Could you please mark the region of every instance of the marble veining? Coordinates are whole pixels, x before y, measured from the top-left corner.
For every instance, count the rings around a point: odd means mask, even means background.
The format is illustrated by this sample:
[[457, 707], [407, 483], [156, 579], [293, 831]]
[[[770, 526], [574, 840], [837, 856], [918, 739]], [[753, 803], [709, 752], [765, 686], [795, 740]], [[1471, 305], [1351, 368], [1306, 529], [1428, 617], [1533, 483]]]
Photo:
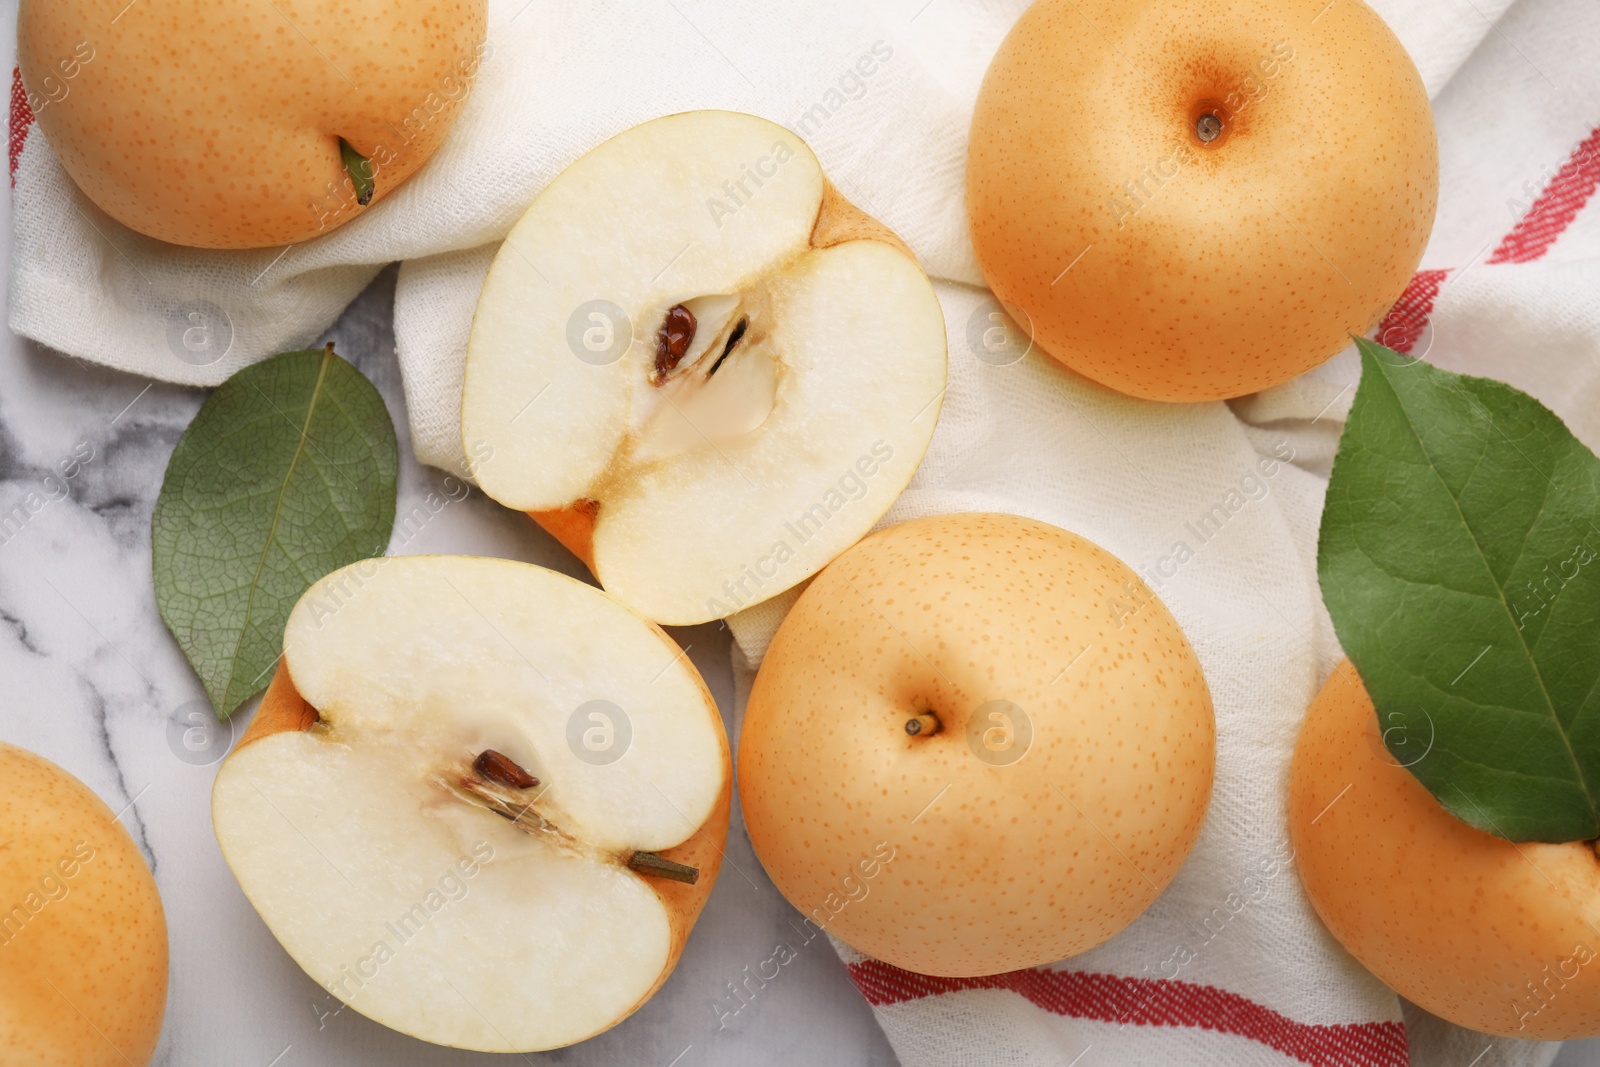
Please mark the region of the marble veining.
[[[342, 1006], [299, 971], [247, 903], [221, 857], [209, 824], [209, 792], [218, 762], [254, 707], [246, 707], [231, 725], [215, 726], [202, 688], [158, 617], [150, 574], [150, 517], [170, 452], [204, 397], [201, 392], [143, 380], [67, 358], [7, 334], [0, 341], [0, 675], [6, 680], [0, 736], [49, 757], [83, 779], [120, 817], [155, 872], [168, 914], [172, 960], [168, 1016], [155, 1063], [164, 1067], [393, 1067], [506, 1063], [507, 1058], [437, 1048], [391, 1032]], [[894, 1056], [831, 949], [817, 938], [771, 982], [750, 986], [745, 969], [771, 956], [778, 941], [793, 940], [792, 911], [774, 891], [736, 823], [718, 886], [674, 976], [654, 999], [620, 1027], [574, 1048], [524, 1057], [527, 1063], [695, 1067], [704, 1064], [893, 1065]], [[379, 387], [401, 435], [400, 515], [412, 517], [391, 542], [391, 553], [462, 552], [526, 559], [581, 576], [581, 565], [523, 519], [411, 458], [391, 325], [394, 271], [381, 274], [326, 336]], [[711, 624], [674, 632], [706, 677], [732, 730], [735, 696], [727, 630]]]

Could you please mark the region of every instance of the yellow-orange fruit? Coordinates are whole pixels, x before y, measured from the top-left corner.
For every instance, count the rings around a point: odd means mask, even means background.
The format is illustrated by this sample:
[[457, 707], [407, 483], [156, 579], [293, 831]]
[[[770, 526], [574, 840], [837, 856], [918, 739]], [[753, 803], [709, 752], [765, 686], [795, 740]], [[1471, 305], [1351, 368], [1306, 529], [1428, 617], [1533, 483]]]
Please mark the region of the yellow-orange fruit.
[[884, 529], [840, 556], [815, 579], [781, 624], [754, 683], [738, 746], [740, 798], [752, 845], [778, 889], [809, 919], [865, 953], [911, 971], [950, 976], [984, 975], [1037, 965], [1087, 950], [1111, 937], [1139, 915], [1173, 877], [1196, 840], [1209, 801], [1214, 767], [1214, 724], [1209, 693], [1197, 659], [1173, 617], [1123, 562], [1081, 537], [1040, 522], [1008, 515], [960, 514], [916, 520]]
[[1419, 262], [1435, 216], [1438, 167], [1436, 138], [1424, 85], [1402, 46], [1375, 12], [1356, 0], [1037, 0], [1004, 40], [983, 82], [972, 121], [967, 190], [972, 238], [989, 286], [1042, 347], [1075, 371], [1130, 395], [1168, 401], [1202, 401], [1242, 395], [1284, 381], [1332, 356], [1374, 325], [1403, 291]]
[[[357, 562], [319, 580], [298, 602], [284, 627], [284, 656], [253, 723], [217, 773], [211, 811], [218, 844], [242, 891], [284, 949], [311, 978], [356, 1011], [401, 1033], [452, 1048], [521, 1053], [572, 1045], [612, 1027], [643, 1004], [667, 979], [710, 893], [724, 848], [732, 788], [731, 757], [720, 714], [700, 675], [670, 637], [595, 588], [545, 569], [497, 558], [403, 556]], [[460, 995], [440, 997], [440, 973], [449, 973]]]
[[0, 1061], [20, 1067], [135, 1067], [149, 1063], [159, 1038], [166, 1003], [168, 962], [167, 928], [156, 885], [138, 849], [104, 803], [78, 780], [48, 760], [0, 742], [0, 952]]
[[1300, 877], [1313, 906], [1335, 938], [1380, 980], [1425, 1010], [1471, 1030], [1530, 1039], [1560, 1040], [1600, 1036], [1600, 862], [1590, 843], [1516, 844], [1472, 827], [1449, 814], [1384, 745], [1377, 712], [1351, 663], [1336, 670], [1310, 708], [1298, 738], [1291, 768], [1290, 831]]
[[[662, 858], [696, 868], [700, 875], [694, 884], [664, 879], [651, 879], [648, 884], [666, 907], [671, 926], [672, 940], [667, 962], [655, 983], [632, 1010], [645, 1003], [668, 978], [676, 966], [688, 938], [715, 885], [724, 853], [732, 794], [731, 775], [709, 816], [690, 838], [680, 844], [656, 853]], [[256, 713], [234, 751], [284, 731], [311, 730], [319, 721], [319, 713], [298, 691], [288, 670], [281, 661]], [[707, 689], [705, 694], [708, 708], [715, 709], [715, 701]], [[724, 752], [724, 766], [731, 764], [731, 758]]]
[[22, 0], [18, 21], [18, 64], [30, 103], [49, 145], [82, 191], [105, 212], [133, 230], [176, 244], [215, 248], [282, 246], [327, 232], [362, 213], [338, 146], [341, 137], [371, 162], [375, 201], [393, 191], [433, 153], [451, 125], [485, 56], [486, 0], [341, 0], [278, 0], [260, 4], [183, 0], [130, 4], [125, 0]]

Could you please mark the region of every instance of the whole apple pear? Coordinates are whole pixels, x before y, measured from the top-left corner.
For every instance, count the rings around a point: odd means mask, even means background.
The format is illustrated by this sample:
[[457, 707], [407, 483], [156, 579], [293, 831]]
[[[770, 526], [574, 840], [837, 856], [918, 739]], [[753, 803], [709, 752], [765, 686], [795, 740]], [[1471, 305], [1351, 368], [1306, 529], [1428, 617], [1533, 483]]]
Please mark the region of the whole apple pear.
[[1237, 396], [1275, 385], [1324, 361], [1375, 325], [1408, 284], [1432, 229], [1437, 197], [1437, 143], [1425, 86], [1400, 43], [1375, 11], [1356, 0], [1037, 0], [1005, 38], [983, 82], [972, 119], [967, 191], [971, 233], [984, 275], [1001, 302], [1044, 349], [1078, 373], [1130, 395], [1166, 401], [1203, 401]]
[[136, 845], [104, 802], [68, 772], [35, 754], [0, 742], [0, 906], [0, 1059], [7, 1064], [71, 1064], [75, 1067], [141, 1067], [149, 1062], [157, 1044], [166, 1007], [168, 971], [167, 928], [156, 884]]
[[[1475, 828], [1450, 815], [1386, 746], [1383, 734], [1400, 727], [1383, 723], [1353, 666], [1346, 660], [1334, 673], [1310, 707], [1296, 743], [1290, 778], [1290, 832], [1302, 885], [1321, 919], [1343, 946], [1385, 984], [1423, 1009], [1470, 1030], [1528, 1039], [1564, 1040], [1600, 1036], [1600, 866], [1593, 842], [1515, 843]], [[1422, 759], [1429, 738], [1406, 738]]]
[[485, 57], [486, 0], [274, 0], [270, 3], [217, 3], [205, 0], [128, 3], [124, 0], [22, 0], [18, 17], [18, 63], [30, 106], [49, 145], [83, 193], [108, 215], [136, 231], [171, 243], [212, 248], [268, 247], [307, 240], [356, 218], [366, 205], [392, 192], [433, 153], [452, 124]]
[[812, 582], [783, 621], [763, 661], [749, 699], [737, 755], [740, 797], [752, 846], [779, 890], [808, 919], [864, 953], [910, 971], [946, 976], [981, 976], [1042, 964], [1092, 949], [1134, 921], [1174, 877], [1200, 833], [1212, 788], [1216, 736], [1210, 695], [1198, 661], [1174, 617], [1124, 563], [1089, 541], [1043, 522], [1002, 514], [954, 514], [914, 520], [879, 531], [839, 557]]

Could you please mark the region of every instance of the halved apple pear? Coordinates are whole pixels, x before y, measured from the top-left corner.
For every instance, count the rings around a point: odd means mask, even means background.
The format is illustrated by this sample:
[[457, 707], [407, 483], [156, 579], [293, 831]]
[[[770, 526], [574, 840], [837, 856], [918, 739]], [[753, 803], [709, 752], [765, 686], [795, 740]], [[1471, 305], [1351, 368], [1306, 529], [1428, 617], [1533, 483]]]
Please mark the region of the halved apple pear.
[[213, 796], [214, 827], [225, 858], [253, 906], [296, 962], [333, 996], [386, 1026], [438, 1044], [485, 1051], [520, 1052], [564, 1046], [609, 1028], [643, 1004], [669, 975], [715, 880], [727, 829], [731, 779], [729, 749], [715, 703], [692, 665], [664, 633], [600, 590], [542, 568], [504, 560], [440, 556], [371, 559], [336, 571], [310, 588], [286, 625], [284, 659], [253, 724], [218, 773]]
[[763, 118], [702, 110], [654, 120], [620, 134], [576, 161], [545, 189], [510, 233], [486, 277], [469, 340], [462, 415], [464, 445], [475, 479], [493, 499], [531, 514], [589, 565], [605, 588], [659, 623], [705, 622], [775, 595], [807, 578], [869, 530], [911, 478], [933, 432], [945, 383], [946, 343], [942, 312], [929, 282], [902, 241], [840, 196], [800, 138]]

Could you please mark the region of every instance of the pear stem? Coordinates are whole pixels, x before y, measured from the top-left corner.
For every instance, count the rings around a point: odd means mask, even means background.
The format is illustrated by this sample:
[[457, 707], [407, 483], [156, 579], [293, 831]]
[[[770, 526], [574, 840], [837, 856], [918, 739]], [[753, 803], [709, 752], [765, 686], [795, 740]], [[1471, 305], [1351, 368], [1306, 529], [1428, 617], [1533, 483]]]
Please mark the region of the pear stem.
[[697, 882], [699, 873], [697, 868], [670, 860], [651, 852], [637, 851], [632, 854], [627, 862], [629, 868], [640, 874], [655, 877], [659, 877], [692, 885]]
[[341, 158], [345, 168], [351, 179], [359, 205], [366, 206], [371, 202], [375, 189], [375, 181], [370, 159], [359, 152], [342, 137], [339, 140]]
[[939, 719], [930, 711], [915, 716], [907, 720], [905, 724], [905, 732], [911, 736], [930, 736], [939, 732], [941, 725]]

